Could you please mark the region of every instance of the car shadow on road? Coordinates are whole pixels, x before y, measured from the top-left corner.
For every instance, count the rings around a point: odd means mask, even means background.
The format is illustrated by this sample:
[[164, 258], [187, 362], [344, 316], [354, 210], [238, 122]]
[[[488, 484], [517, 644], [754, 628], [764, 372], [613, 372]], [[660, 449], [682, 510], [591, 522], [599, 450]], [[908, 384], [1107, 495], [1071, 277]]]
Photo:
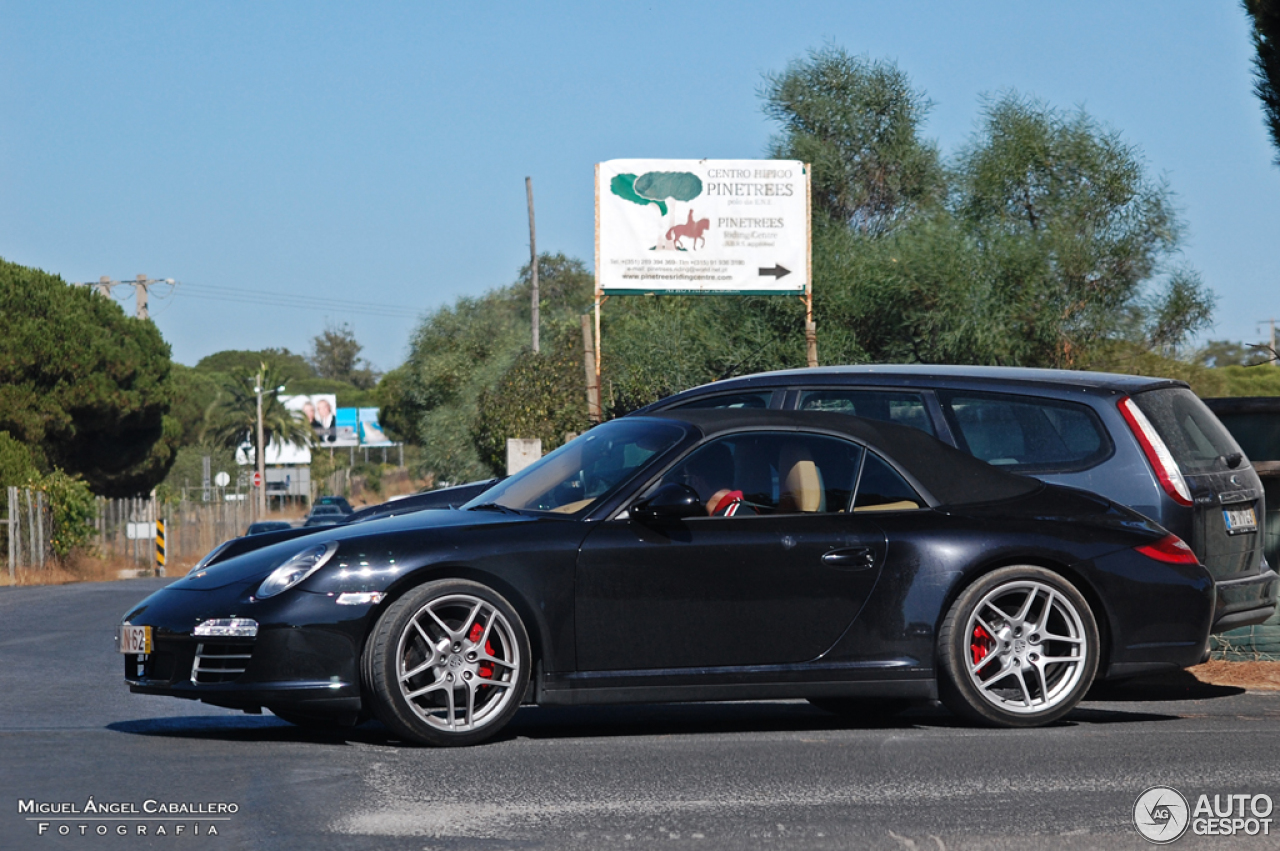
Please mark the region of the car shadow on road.
[[[899, 713], [872, 714], [849, 717], [820, 710], [803, 701], [766, 701], [756, 702], [665, 704], [575, 707], [524, 707], [490, 743], [527, 739], [551, 740], [556, 739], [683, 736], [715, 734], [788, 733], [812, 733], [860, 730], [901, 731], [974, 727], [937, 704], [923, 704]], [[235, 716], [195, 715], [121, 721], [107, 725], [107, 729], [120, 733], [167, 738], [253, 742], [289, 742], [343, 745], [399, 746], [405, 743], [376, 721], [345, 729], [319, 730], [298, 727], [268, 714]], [[1179, 720], [1177, 715], [1151, 712], [1080, 706], [1053, 727]]]
[[367, 723], [356, 727], [327, 730], [317, 730], [300, 727], [268, 714], [258, 715], [221, 716], [217, 715], [174, 716], [115, 722], [105, 726], [115, 732], [152, 737], [250, 742], [308, 742], [338, 744], [354, 743], [391, 745], [395, 740], [387, 730], [377, 723]]
[[1116, 681], [1096, 681], [1084, 699], [1089, 702], [1117, 702], [1202, 700], [1236, 696], [1246, 693], [1245, 688], [1204, 683], [1185, 669], [1163, 672]]
[[[525, 707], [497, 739], [522, 737], [533, 739], [695, 735], [718, 733], [797, 733], [858, 730], [905, 731], [938, 728], [975, 728], [938, 704], [923, 704], [896, 714], [844, 716], [820, 710], [803, 701], [789, 702], [670, 704], [599, 707]], [[1179, 720], [1177, 715], [1141, 711], [1086, 708], [1077, 708], [1055, 727]]]

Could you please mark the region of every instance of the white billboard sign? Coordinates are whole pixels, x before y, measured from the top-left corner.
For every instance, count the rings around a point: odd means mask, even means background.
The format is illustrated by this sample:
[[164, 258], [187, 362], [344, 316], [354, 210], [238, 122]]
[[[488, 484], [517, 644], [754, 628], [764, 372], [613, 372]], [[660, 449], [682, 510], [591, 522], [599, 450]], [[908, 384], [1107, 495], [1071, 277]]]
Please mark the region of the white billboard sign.
[[806, 294], [810, 283], [809, 175], [803, 162], [779, 160], [644, 160], [618, 159], [597, 165], [597, 276], [602, 293], [765, 294]]

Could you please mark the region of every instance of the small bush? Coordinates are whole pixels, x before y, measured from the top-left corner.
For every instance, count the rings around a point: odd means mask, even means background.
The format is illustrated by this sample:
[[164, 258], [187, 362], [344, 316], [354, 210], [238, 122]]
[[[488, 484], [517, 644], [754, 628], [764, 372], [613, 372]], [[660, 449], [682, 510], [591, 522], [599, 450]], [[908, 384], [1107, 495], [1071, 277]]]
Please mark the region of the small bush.
[[50, 509], [52, 524], [49, 545], [56, 557], [64, 562], [75, 552], [88, 548], [95, 533], [96, 506], [95, 499], [86, 482], [61, 470], [55, 471], [31, 483], [32, 488], [45, 493]]
[[544, 453], [562, 445], [566, 433], [584, 431], [590, 426], [586, 410], [585, 379], [581, 356], [581, 338], [569, 333], [562, 333], [543, 353], [523, 352], [494, 388], [481, 393], [478, 402], [478, 414], [471, 438], [481, 459], [496, 474], [506, 473], [506, 442], [508, 438], [541, 439]]

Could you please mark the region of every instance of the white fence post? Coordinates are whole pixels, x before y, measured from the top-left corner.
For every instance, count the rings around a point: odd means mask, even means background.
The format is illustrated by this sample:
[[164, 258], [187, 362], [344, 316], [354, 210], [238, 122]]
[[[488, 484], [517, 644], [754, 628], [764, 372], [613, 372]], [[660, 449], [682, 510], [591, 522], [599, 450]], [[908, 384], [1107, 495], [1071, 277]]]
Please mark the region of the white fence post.
[[16, 538], [18, 529], [17, 524], [17, 488], [13, 486], [6, 487], [7, 507], [6, 523], [7, 531], [8, 569], [11, 584], [16, 584], [16, 573], [18, 546]]

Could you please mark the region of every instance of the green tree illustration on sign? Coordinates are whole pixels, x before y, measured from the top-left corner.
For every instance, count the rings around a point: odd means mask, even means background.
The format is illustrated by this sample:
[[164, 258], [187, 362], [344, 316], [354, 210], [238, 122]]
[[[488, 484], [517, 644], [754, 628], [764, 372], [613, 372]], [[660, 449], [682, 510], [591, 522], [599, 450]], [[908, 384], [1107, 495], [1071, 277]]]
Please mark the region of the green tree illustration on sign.
[[697, 175], [686, 172], [648, 172], [638, 177], [631, 174], [620, 174], [611, 179], [610, 188], [612, 193], [623, 199], [642, 206], [650, 204], [656, 205], [664, 217], [668, 214], [666, 199], [688, 202], [700, 195], [703, 187], [702, 182]]

